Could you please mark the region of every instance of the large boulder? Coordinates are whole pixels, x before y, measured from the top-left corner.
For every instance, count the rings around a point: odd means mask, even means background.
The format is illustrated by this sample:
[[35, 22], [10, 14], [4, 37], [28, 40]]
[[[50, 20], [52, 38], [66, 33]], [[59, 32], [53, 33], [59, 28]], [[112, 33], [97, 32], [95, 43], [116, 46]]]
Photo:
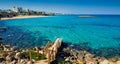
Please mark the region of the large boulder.
[[95, 61], [97, 59], [93, 57], [95, 56], [94, 55], [89, 53], [86, 53], [84, 57], [84, 60], [87, 61]]
[[98, 64], [108, 64], [110, 62], [106, 59], [105, 59]]
[[14, 56], [13, 55], [9, 55], [6, 57], [6, 61], [11, 61], [15, 60]]
[[19, 52], [17, 52], [14, 57], [17, 59], [21, 59], [25, 58], [25, 55], [23, 53]]

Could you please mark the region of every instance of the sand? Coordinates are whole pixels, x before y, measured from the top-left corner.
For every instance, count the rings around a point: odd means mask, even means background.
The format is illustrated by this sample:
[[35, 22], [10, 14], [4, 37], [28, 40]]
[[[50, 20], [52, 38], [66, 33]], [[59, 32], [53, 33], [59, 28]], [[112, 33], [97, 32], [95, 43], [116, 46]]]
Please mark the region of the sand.
[[1, 18], [1, 20], [5, 20], [18, 19], [26, 18], [30, 18], [43, 17], [47, 17], [49, 16], [44, 16], [40, 15], [36, 16], [37, 15], [32, 15], [28, 16], [19, 16], [8, 18]]

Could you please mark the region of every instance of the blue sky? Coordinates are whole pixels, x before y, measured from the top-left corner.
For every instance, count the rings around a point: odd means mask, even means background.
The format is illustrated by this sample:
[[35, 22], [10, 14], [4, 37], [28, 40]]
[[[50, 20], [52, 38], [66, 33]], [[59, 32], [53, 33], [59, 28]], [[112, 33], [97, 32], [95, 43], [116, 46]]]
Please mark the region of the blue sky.
[[13, 7], [14, 6], [22, 7], [24, 8], [28, 8], [34, 10], [44, 11], [49, 12], [66, 13], [73, 14], [120, 14], [120, 0], [0, 0], [0, 9], [6, 9], [10, 8], [9, 9]]

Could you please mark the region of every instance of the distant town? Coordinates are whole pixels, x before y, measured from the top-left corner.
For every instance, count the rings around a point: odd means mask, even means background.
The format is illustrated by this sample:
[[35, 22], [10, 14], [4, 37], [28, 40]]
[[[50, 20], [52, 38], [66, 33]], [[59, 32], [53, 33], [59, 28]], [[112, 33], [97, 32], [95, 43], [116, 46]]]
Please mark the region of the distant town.
[[9, 18], [21, 15], [25, 16], [28, 15], [26, 16], [31, 15], [44, 15], [45, 16], [54, 15], [54, 13], [49, 13], [42, 11], [37, 11], [26, 9], [28, 8], [25, 9], [21, 7], [14, 7], [16, 6], [12, 7], [11, 9], [3, 9], [5, 10], [1, 9], [0, 10], [0, 18]]

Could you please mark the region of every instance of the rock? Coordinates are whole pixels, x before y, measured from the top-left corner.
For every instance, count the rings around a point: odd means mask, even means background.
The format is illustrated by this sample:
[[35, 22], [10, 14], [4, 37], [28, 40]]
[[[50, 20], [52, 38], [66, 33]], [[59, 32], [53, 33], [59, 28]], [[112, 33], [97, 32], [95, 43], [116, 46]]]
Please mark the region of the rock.
[[112, 57], [114, 58], [110, 58], [109, 61], [114, 62], [118, 61], [118, 57]]
[[14, 56], [10, 55], [9, 54], [6, 58], [6, 61], [11, 61], [15, 59]]
[[99, 57], [96, 57], [96, 58], [99, 63], [104, 60], [106, 59], [102, 57], [97, 56]]
[[5, 60], [8, 55], [7, 53], [6, 53], [4, 53], [2, 57], [3, 57]]
[[6, 59], [7, 61], [11, 61], [15, 59], [14, 57], [15, 53], [13, 52], [9, 52], [7, 56], [6, 55]]
[[0, 31], [3, 32], [1, 31], [5, 31], [9, 28], [7, 27], [0, 27]]
[[77, 57], [80, 59], [83, 59], [84, 55], [83, 51], [78, 51]]
[[83, 51], [79, 51], [74, 49], [71, 50], [72, 56], [73, 54], [75, 58], [76, 57], [78, 59], [83, 59], [84, 55]]
[[5, 59], [7, 60], [5, 61], [9, 61], [10, 60], [10, 56], [8, 54]]
[[0, 47], [3, 47], [2, 40], [0, 40]]
[[85, 58], [93, 58], [95, 56], [93, 54], [87, 53], [86, 55], [85, 53]]
[[[91, 62], [96, 61], [96, 58], [93, 57], [95, 56], [89, 53], [87, 53], [84, 57], [85, 62], [86, 61], [90, 61]], [[93, 58], [94, 58], [94, 59], [93, 60]]]
[[34, 48], [36, 52], [38, 50], [40, 49], [37, 47]]
[[5, 61], [5, 64], [10, 64], [10, 61]]
[[3, 46], [0, 46], [0, 50], [4, 50]]
[[39, 48], [43, 49], [46, 47], [42, 46]]
[[6, 60], [4, 58], [0, 58], [0, 62], [2, 62]]
[[79, 64], [77, 63], [71, 63], [74, 64]]
[[88, 58], [90, 59], [86, 58], [88, 59], [85, 58], [84, 60], [86, 64], [98, 64], [98, 62], [96, 58], [90, 58], [92, 59]]
[[40, 50], [39, 52], [40, 54], [44, 54], [43, 50]]
[[24, 54], [25, 53], [17, 52], [14, 57], [17, 59], [22, 59], [26, 58]]
[[118, 58], [118, 61], [120, 61], [120, 58]]
[[14, 48], [10, 48], [10, 51], [14, 51], [15, 49]]
[[22, 59], [20, 61], [21, 64], [25, 63], [25, 61], [26, 60]]
[[10, 63], [12, 64], [16, 64], [16, 60], [14, 60]]
[[29, 60], [27, 63], [27, 64], [31, 64]]
[[120, 60], [116, 62], [116, 64], [120, 64]]
[[6, 61], [2, 61], [4, 62], [1, 62], [1, 64], [6, 64]]
[[[30, 61], [27, 61], [26, 64], [31, 64]], [[36, 63], [32, 61], [32, 64]]]
[[83, 50], [84, 55], [88, 53], [88, 52], [84, 50], [84, 52]]
[[21, 59], [18, 59], [17, 63], [20, 64]]
[[32, 59], [32, 62], [35, 62], [37, 60]]
[[102, 61], [98, 64], [108, 64], [110, 62], [106, 59]]
[[68, 57], [64, 60], [66, 61], [70, 61], [70, 57]]
[[63, 51], [67, 53], [70, 53], [70, 50], [67, 48], [63, 48]]
[[4, 51], [7, 51], [7, 49], [8, 48], [4, 47]]
[[19, 52], [15, 54], [15, 58], [18, 59], [20, 58], [21, 53]]
[[22, 52], [26, 52], [27, 51], [23, 49]]
[[109, 62], [109, 64], [116, 64], [116, 62]]
[[86, 64], [99, 64], [95, 61], [87, 61]]

